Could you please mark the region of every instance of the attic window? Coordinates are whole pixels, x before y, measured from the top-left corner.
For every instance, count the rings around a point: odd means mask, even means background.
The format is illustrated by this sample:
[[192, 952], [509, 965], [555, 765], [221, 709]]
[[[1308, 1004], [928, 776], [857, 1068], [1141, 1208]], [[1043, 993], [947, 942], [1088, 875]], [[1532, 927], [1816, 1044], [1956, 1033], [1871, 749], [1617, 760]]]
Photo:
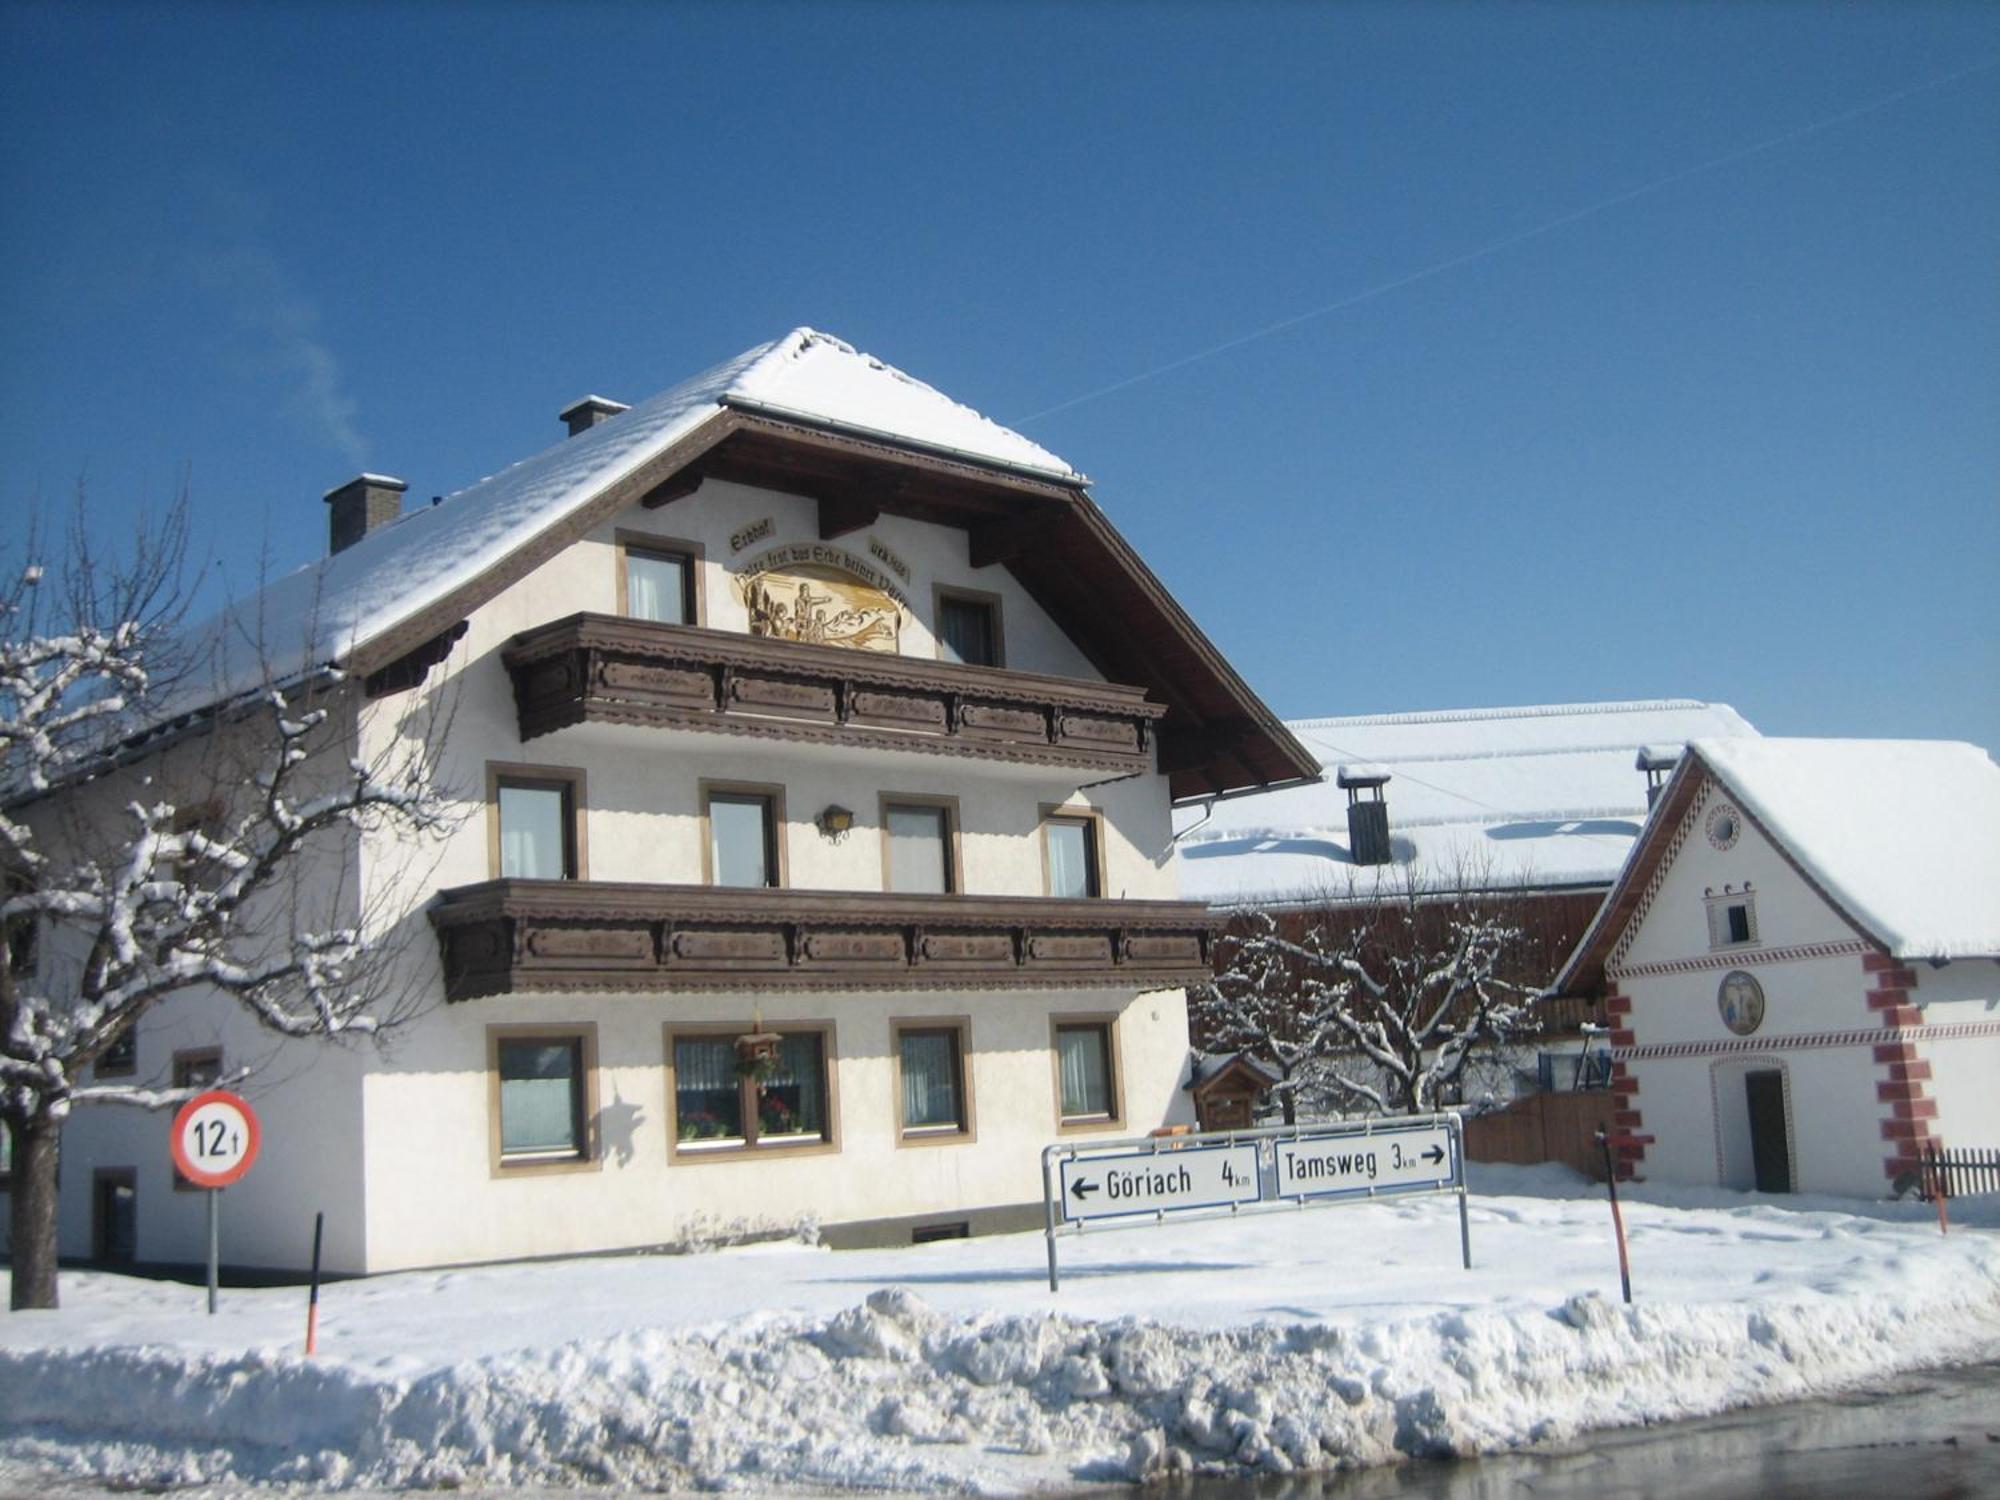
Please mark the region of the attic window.
[[1707, 892], [1706, 897], [1710, 950], [1717, 951], [1748, 946], [1758, 941], [1754, 894], [1747, 884], [1741, 891], [1726, 887], [1721, 894]]

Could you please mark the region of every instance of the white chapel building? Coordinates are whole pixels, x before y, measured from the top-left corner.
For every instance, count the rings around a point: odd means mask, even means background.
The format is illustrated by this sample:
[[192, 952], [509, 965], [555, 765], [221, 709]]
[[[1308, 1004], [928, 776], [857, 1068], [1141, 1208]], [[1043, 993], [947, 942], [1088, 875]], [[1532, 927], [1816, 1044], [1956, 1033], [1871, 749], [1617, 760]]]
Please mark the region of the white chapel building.
[[[782, 1233], [811, 1220], [836, 1244], [932, 1238], [1040, 1222], [1040, 1148], [1077, 1135], [1133, 1135], [1189, 1119], [1184, 988], [1209, 973], [1212, 916], [1177, 896], [1171, 846], [1176, 802], [1317, 777], [1318, 763], [1250, 690], [1125, 542], [1066, 461], [834, 338], [801, 328], [634, 407], [591, 396], [567, 409], [568, 439], [436, 503], [403, 511], [401, 480], [366, 474], [330, 494], [332, 554], [236, 609], [264, 645], [258, 668], [325, 688], [366, 754], [409, 734], [448, 696], [442, 772], [464, 815], [442, 848], [407, 848], [370, 834], [316, 878], [350, 892], [423, 1012], [383, 1048], [279, 1043], [230, 1006], [179, 1000], [144, 1017], [133, 1048], [99, 1066], [168, 1085], [235, 1075], [263, 1119], [262, 1158], [225, 1199], [225, 1263], [299, 1269], [324, 1210], [328, 1269], [345, 1273], [672, 1245], [712, 1232]], [[63, 1140], [62, 1253], [190, 1264], [204, 1255], [202, 1194], [176, 1190], [164, 1114], [82, 1108]]]
[[1613, 1088], [1626, 1168], [1647, 1180], [1880, 1197], [1909, 1182], [1926, 1147], [2000, 1148], [2000, 769], [1982, 748], [1957, 742], [1736, 738], [1693, 741], [1657, 800], [1628, 862], [1556, 985], [1565, 994], [1602, 996], [1612, 1019]]

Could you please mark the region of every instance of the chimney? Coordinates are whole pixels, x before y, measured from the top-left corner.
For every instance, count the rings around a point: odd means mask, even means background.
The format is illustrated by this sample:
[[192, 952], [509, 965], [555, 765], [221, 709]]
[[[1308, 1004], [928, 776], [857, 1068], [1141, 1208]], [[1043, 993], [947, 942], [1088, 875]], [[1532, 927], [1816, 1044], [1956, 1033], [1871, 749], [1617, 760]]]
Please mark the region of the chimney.
[[1338, 766], [1336, 783], [1349, 793], [1348, 819], [1351, 858], [1356, 865], [1379, 865], [1389, 863], [1392, 857], [1383, 787], [1392, 774], [1378, 765], [1358, 763]]
[[373, 531], [398, 519], [401, 513], [401, 496], [408, 486], [404, 480], [390, 476], [364, 473], [327, 492], [323, 496], [329, 507], [329, 554], [338, 554]]
[[1651, 809], [1683, 754], [1683, 746], [1676, 744], [1641, 746], [1634, 765], [1647, 776], [1647, 807]]
[[559, 413], [559, 419], [567, 423], [568, 435], [573, 437], [629, 409], [629, 405], [595, 395], [587, 395], [572, 403]]

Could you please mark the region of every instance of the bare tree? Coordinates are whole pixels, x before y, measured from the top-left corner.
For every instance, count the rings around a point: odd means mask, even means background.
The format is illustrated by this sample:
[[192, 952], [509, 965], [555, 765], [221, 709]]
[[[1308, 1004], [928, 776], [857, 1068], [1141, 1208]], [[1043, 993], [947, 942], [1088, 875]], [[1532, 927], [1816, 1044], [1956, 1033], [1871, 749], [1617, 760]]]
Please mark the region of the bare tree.
[[0, 600], [0, 857], [7, 883], [0, 918], [7, 939], [0, 969], [0, 1120], [12, 1138], [12, 1307], [57, 1306], [57, 1184], [62, 1128], [79, 1103], [169, 1107], [193, 1092], [101, 1079], [91, 1066], [163, 1000], [193, 993], [224, 997], [281, 1037], [370, 1037], [408, 1017], [414, 998], [389, 987], [387, 957], [368, 937], [387, 913], [367, 910], [352, 886], [354, 840], [372, 826], [426, 835], [445, 825], [447, 804], [434, 782], [435, 733], [402, 738], [369, 759], [358, 754], [358, 693], [329, 670], [213, 702], [181, 621], [180, 574], [188, 518], [183, 500], [113, 563], [96, 547], [79, 511], [55, 574], [38, 561], [39, 534]]
[[1503, 1058], [1507, 1048], [1539, 1030], [1533, 1006], [1541, 982], [1523, 982], [1519, 961], [1530, 936], [1511, 911], [1509, 898], [1482, 893], [1472, 879], [1427, 880], [1405, 866], [1364, 893], [1356, 890], [1280, 913], [1253, 910], [1239, 915], [1219, 946], [1218, 977], [1193, 999], [1196, 1036], [1204, 1049], [1245, 1051], [1280, 1072], [1277, 1092], [1289, 1123], [1302, 1111], [1426, 1112], [1458, 1093], [1471, 1070]]

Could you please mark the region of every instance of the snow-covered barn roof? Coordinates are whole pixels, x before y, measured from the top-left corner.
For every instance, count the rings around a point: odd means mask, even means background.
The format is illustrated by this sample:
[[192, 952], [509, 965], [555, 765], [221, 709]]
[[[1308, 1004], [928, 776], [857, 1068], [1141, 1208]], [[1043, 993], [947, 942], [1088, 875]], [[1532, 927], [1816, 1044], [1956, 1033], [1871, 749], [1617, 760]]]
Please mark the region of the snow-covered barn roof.
[[[1199, 807], [1182, 810], [1177, 857], [1181, 895], [1222, 906], [1297, 901], [1371, 891], [1380, 870], [1409, 871], [1427, 882], [1495, 889], [1553, 889], [1607, 886], [1617, 877], [1647, 815], [1646, 777], [1634, 767], [1638, 748], [1704, 737], [1756, 736], [1756, 731], [1731, 706], [1688, 700], [1656, 700], [1309, 719], [1287, 723], [1328, 772], [1321, 782], [1218, 802], [1206, 822]], [[1384, 787], [1395, 866], [1355, 866], [1349, 848], [1346, 793], [1335, 784], [1334, 767], [1363, 765], [1389, 777]]]
[[1566, 993], [1596, 984], [1606, 957], [1636, 913], [1638, 899], [1667, 853], [1674, 829], [1712, 778], [1856, 931], [1900, 959], [1939, 960], [2000, 956], [2000, 770], [1983, 748], [1952, 741], [1760, 738], [1695, 740], [1670, 781], [1632, 858], [1556, 983]]

